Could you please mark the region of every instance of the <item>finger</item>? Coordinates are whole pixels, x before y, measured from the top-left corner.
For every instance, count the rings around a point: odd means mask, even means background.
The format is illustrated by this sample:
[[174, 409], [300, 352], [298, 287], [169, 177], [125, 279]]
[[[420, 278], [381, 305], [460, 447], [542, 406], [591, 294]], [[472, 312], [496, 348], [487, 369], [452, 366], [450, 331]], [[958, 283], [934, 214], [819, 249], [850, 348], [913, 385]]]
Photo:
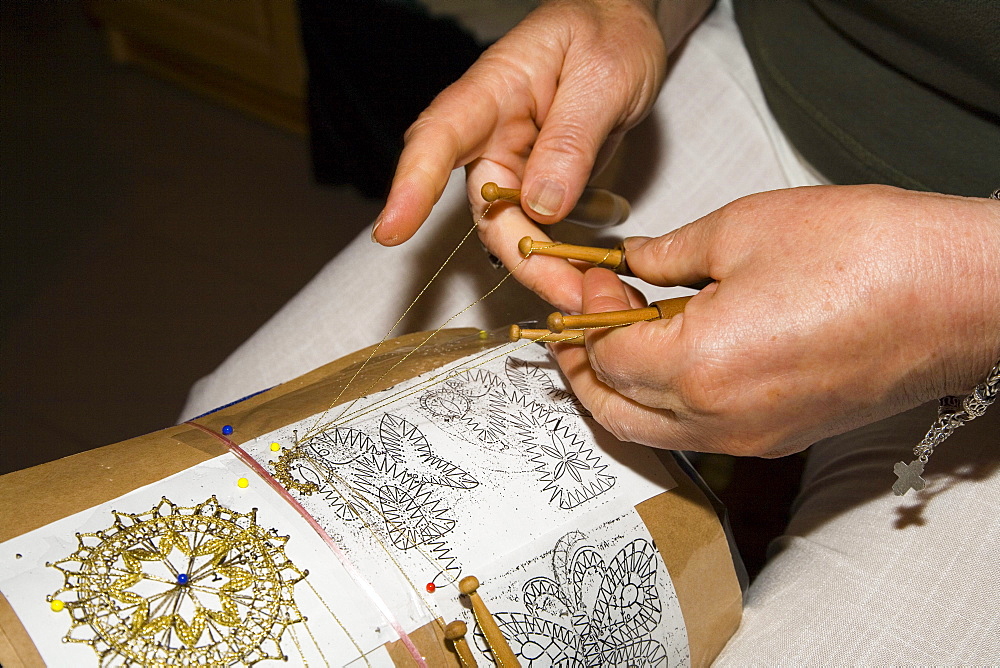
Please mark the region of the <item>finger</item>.
[[651, 284], [662, 286], [689, 285], [707, 279], [722, 280], [724, 272], [716, 258], [717, 222], [716, 211], [698, 220], [659, 237], [632, 237], [625, 239], [623, 243], [629, 268], [635, 276]]
[[[672, 374], [656, 370], [664, 368], [671, 370], [677, 365], [661, 363], [674, 352], [673, 346], [681, 326], [681, 318], [676, 318], [676, 322], [659, 320], [651, 322], [643, 322], [624, 327], [590, 330], [586, 333], [588, 357], [596, 378], [611, 389], [629, 399], [654, 408], [676, 409], [683, 408], [668, 391], [673, 381]], [[583, 300], [585, 311], [591, 313], [638, 308], [644, 304], [635, 300], [617, 275], [607, 269], [594, 269], [587, 272], [583, 281]], [[656, 351], [654, 360], [651, 351]]]
[[591, 268], [585, 274], [583, 280], [583, 307], [585, 313], [595, 313], [638, 308], [646, 305], [639, 293], [633, 290], [612, 271], [604, 268]]
[[539, 94], [532, 88], [548, 79], [543, 75], [532, 76], [532, 69], [537, 67], [544, 73], [559, 61], [555, 54], [536, 40], [527, 40], [515, 29], [485, 52], [461, 78], [438, 95], [405, 134], [404, 144], [385, 209], [376, 221], [372, 236], [374, 240], [387, 245], [399, 244], [410, 238], [426, 218], [443, 191], [452, 170], [470, 162], [492, 145], [521, 170], [527, 149], [535, 139], [536, 129], [533, 119], [533, 97]]
[[[649, 379], [649, 370], [655, 366], [648, 357], [655, 344], [668, 346], [680, 324], [659, 321], [650, 323], [639, 323], [627, 327], [587, 331], [587, 348], [581, 351], [579, 346], [552, 346], [558, 361], [578, 397], [600, 423], [621, 440], [674, 449], [716, 449], [696, 436], [696, 424], [664, 401], [664, 386], [655, 378]], [[583, 277], [583, 301], [586, 312], [600, 312], [635, 308], [643, 305], [642, 299], [636, 299], [617, 275], [607, 269], [591, 269]], [[667, 327], [674, 331], [663, 332]]]
[[452, 172], [475, 145], [483, 141], [491, 133], [496, 121], [496, 111], [482, 98], [469, 100], [464, 112], [456, 113], [456, 106], [466, 101], [462, 88], [449, 88], [428, 108], [408, 131], [385, 206], [373, 226], [372, 239], [387, 246], [399, 245], [411, 237], [430, 214], [434, 205], [440, 198]]
[[721, 451], [721, 444], [701, 435], [695, 424], [669, 410], [652, 408], [626, 398], [599, 381], [589, 363], [587, 352], [578, 346], [552, 343], [551, 348], [563, 373], [567, 378], [576, 396], [600, 424], [619, 440], [661, 448], [717, 452]]
[[[479, 223], [479, 238], [495, 256], [500, 259], [516, 280], [561, 311], [580, 313], [582, 308], [582, 288], [583, 272], [571, 263], [560, 258], [532, 255], [527, 258], [523, 257], [518, 249], [518, 243], [525, 235], [541, 241], [552, 241], [545, 233], [514, 204], [497, 201]], [[481, 174], [495, 174], [494, 170], [478, 164], [476, 169], [469, 171], [470, 191], [473, 184], [483, 183]], [[540, 319], [547, 314], [539, 314]]]
[[[584, 274], [591, 267], [581, 266], [561, 258], [532, 254], [526, 258], [519, 252], [519, 241], [526, 236], [540, 242], [555, 241], [541, 229], [515, 205], [501, 202], [493, 205], [488, 214], [479, 221], [480, 238], [487, 247], [512, 273], [515, 279], [562, 312], [575, 314], [587, 311], [583, 301], [582, 289]], [[626, 295], [626, 303], [631, 305], [622, 308], [635, 308], [647, 305], [643, 296], [635, 287], [619, 282]], [[478, 179], [469, 182], [478, 183]]]
[[591, 175], [599, 152], [618, 119], [618, 114], [605, 104], [601, 104], [592, 91], [584, 91], [570, 82], [559, 88], [526, 164], [523, 186], [523, 205], [531, 217], [542, 223], [554, 223], [564, 218], [578, 199]]
[[598, 152], [595, 159], [591, 180], [602, 173], [611, 162], [620, 146], [623, 142], [626, 132], [621, 127], [611, 132]]

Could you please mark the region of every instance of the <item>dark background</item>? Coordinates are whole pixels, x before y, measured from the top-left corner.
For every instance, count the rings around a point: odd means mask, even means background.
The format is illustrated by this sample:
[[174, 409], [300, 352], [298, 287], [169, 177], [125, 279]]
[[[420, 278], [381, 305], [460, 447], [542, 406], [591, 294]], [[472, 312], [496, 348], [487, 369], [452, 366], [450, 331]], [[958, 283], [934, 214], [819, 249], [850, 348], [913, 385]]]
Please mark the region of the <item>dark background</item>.
[[380, 208], [379, 202], [363, 198], [350, 188], [313, 185], [307, 139], [269, 126], [111, 60], [80, 2], [3, 1], [0, 5], [0, 96], [0, 225], [3, 254], [0, 278], [0, 474], [166, 427], [175, 423], [190, 385], [209, 372], [306, 283]]

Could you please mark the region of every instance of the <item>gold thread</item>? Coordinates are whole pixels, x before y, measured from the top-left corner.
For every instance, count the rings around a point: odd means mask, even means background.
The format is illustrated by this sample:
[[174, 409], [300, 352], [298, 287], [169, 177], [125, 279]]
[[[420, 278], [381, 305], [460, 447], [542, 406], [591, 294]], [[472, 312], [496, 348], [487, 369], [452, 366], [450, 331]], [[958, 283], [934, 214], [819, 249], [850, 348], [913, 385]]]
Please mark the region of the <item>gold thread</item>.
[[[485, 294], [449, 318], [422, 341], [418, 344], [363, 390], [360, 396], [351, 402], [339, 415], [326, 425], [327, 429], [330, 425], [345, 424], [339, 421], [350, 409], [374, 387], [425, 345], [429, 341], [446, 327], [450, 322], [486, 299], [502, 286], [523, 263], [526, 258], [524, 258]], [[316, 435], [325, 429], [316, 430], [319, 422], [334, 406], [330, 406], [323, 414], [314, 426], [306, 432], [306, 438]], [[358, 377], [356, 372], [354, 378]]]
[[332, 427], [342, 426], [363, 416], [381, 409], [416, 393], [435, 386], [463, 373], [477, 368], [493, 360], [514, 353], [534, 342], [529, 341], [519, 347], [509, 351], [495, 355], [493, 349], [488, 349], [465, 359], [476, 360], [481, 357], [488, 355], [494, 355], [488, 359], [469, 365], [464, 364], [458, 368], [449, 369], [407, 388], [390, 395], [372, 405], [359, 410], [347, 416], [343, 422], [330, 421], [320, 426], [317, 432], [302, 440], [306, 440]]
[[[328, 467], [324, 463], [318, 462], [306, 454], [305, 459], [322, 470], [327, 480], [346, 505], [351, 510], [382, 548], [386, 554], [403, 576], [433, 617], [435, 612], [424, 599], [419, 589], [393, 555], [391, 551], [378, 535], [374, 529], [361, 514], [355, 510], [353, 505], [331, 479], [330, 474], [335, 477], [388, 524], [398, 526], [387, 517], [368, 499], [335, 472], [330, 472]], [[436, 560], [425, 552], [420, 546], [416, 545], [418, 552], [433, 566], [443, 574], [445, 571]], [[457, 580], [452, 579], [452, 584], [457, 586]]]
[[[309, 666], [308, 660], [306, 659], [305, 654], [298, 639], [296, 634], [290, 630], [290, 636], [302, 660], [304, 666], [308, 668]], [[309, 636], [312, 636], [311, 631]]]
[[341, 390], [331, 405], [320, 417], [317, 422], [321, 421], [326, 414], [336, 406], [344, 392], [350, 387], [361, 372], [374, 357], [395, 329], [402, 321], [448, 264], [465, 242], [477, 228], [479, 224], [485, 217], [492, 207], [492, 201], [470, 228], [436, 271], [414, 298], [394, 324], [388, 330], [382, 339], [373, 349], [366, 360], [362, 363], [348, 382]]
[[[338, 488], [336, 483], [330, 476], [334, 477], [356, 497], [378, 515], [387, 524], [395, 527], [399, 526], [389, 518], [376, 506], [340, 475], [330, 469], [324, 462], [320, 462], [300, 451], [298, 447], [295, 459], [303, 459], [314, 465], [324, 477], [341, 499], [346, 507], [359, 519], [364, 527], [379, 543], [389, 558], [421, 599], [420, 591], [412, 581], [401, 566], [392, 555], [390, 550], [381, 540], [374, 529], [356, 509], [350, 499]], [[293, 483], [297, 482], [292, 474], [289, 466], [283, 466], [280, 470], [275, 466], [276, 470], [275, 477], [283, 484]], [[446, 569], [439, 562], [416, 544], [417, 551], [436, 569], [442, 573], [446, 573]], [[304, 493], [308, 494], [316, 490], [313, 484], [313, 490]], [[451, 577], [452, 584], [458, 581]], [[433, 614], [433, 610], [427, 609]]]
[[[114, 525], [101, 531], [77, 534], [78, 549], [70, 555], [50, 565], [62, 571], [64, 584], [50, 599], [71, 591], [77, 594], [76, 600], [65, 597], [71, 626], [63, 641], [90, 644], [103, 666], [112, 657], [163, 668], [177, 663], [226, 664], [241, 662], [249, 666], [262, 660], [283, 658], [279, 643], [287, 627], [304, 620], [294, 600], [293, 586], [307, 576], [289, 560], [283, 549], [288, 537], [264, 530], [256, 521], [256, 509], [244, 514], [222, 506], [214, 496], [198, 506], [180, 507], [165, 498], [149, 511], [134, 514], [114, 512]], [[167, 585], [162, 591], [143, 595], [132, 588], [143, 582]], [[183, 582], [163, 578], [150, 567], [175, 576], [186, 575]], [[75, 632], [82, 627], [90, 627], [94, 636], [85, 638]], [[210, 595], [218, 602], [213, 606], [201, 597]], [[209, 643], [200, 642], [207, 633]]]
[[[359, 656], [364, 660], [366, 665], [371, 666], [365, 653], [343, 623], [339, 619], [329, 606], [325, 600], [315, 588], [309, 580], [305, 580], [307, 586], [311, 589], [334, 620], [341, 628], [352, 644], [358, 652]], [[307, 631], [315, 644], [327, 666], [331, 664], [326, 658], [315, 638], [306, 624]]]
[[[274, 465], [276, 478], [287, 487], [308, 495], [317, 489], [314, 483], [297, 481], [292, 473], [290, 464], [295, 459], [304, 459], [316, 467], [347, 507], [376, 541], [431, 615], [435, 613], [407, 572], [375, 530], [339, 487], [344, 486], [353, 496], [367, 506], [389, 526], [399, 526], [347, 481], [328, 466], [302, 452], [302, 444], [316, 435], [336, 426], [342, 426], [450, 379], [520, 350], [536, 342], [547, 342], [546, 336], [494, 355], [490, 350], [478, 353], [457, 368], [452, 368], [424, 380], [414, 386], [388, 396], [363, 409], [351, 412], [352, 408], [375, 386], [447, 326], [452, 321], [488, 298], [497, 290], [518, 270], [531, 254], [530, 252], [487, 292], [449, 318], [369, 385], [358, 397], [353, 400], [332, 420], [324, 422], [326, 415], [335, 408], [343, 395], [388, 339], [390, 335], [425, 293], [487, 214], [492, 206], [491, 202], [430, 279], [406, 308], [397, 320], [341, 389], [332, 403], [300, 437], [296, 435], [295, 446], [282, 454]], [[444, 563], [438, 560], [420, 545], [414, 545], [419, 554], [457, 590], [457, 578], [453, 577]], [[344, 631], [367, 664], [367, 658], [355, 640], [308, 580], [307, 585], [312, 589], [333, 619]], [[558, 245], [562, 242], [554, 242], [549, 245]], [[305, 629], [312, 636], [307, 624]]]
[[450, 317], [427, 337], [393, 365], [377, 379], [370, 384], [360, 396], [356, 399], [333, 421], [328, 424], [336, 424], [338, 419], [342, 416], [370, 390], [401, 364], [405, 362], [408, 358], [419, 350], [432, 338], [441, 331], [453, 320], [483, 301], [491, 295], [507, 280], [511, 277], [514, 273], [523, 263], [523, 259], [512, 269], [486, 293], [464, 308]]

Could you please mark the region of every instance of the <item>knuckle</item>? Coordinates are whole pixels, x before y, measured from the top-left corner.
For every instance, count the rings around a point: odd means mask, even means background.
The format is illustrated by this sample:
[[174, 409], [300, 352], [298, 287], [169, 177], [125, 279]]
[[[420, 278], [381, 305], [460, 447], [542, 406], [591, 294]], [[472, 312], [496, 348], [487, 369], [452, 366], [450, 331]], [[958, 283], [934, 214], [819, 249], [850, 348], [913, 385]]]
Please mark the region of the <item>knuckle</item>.
[[437, 144], [450, 144], [454, 146], [462, 146], [462, 139], [457, 129], [447, 118], [440, 115], [432, 104], [420, 114], [414, 122], [408, 127], [403, 136], [404, 145], [408, 145], [418, 138], [425, 137]]
[[668, 266], [673, 258], [685, 254], [685, 246], [688, 239], [689, 224], [677, 230], [659, 237], [655, 237], [638, 249], [639, 253], [634, 254], [645, 260]]
[[575, 159], [579, 156], [596, 155], [599, 148], [598, 142], [591, 132], [587, 129], [581, 119], [574, 116], [568, 117], [563, 117], [555, 127], [546, 127], [546, 131], [540, 136], [534, 150], [546, 153], [559, 155]]
[[626, 346], [622, 345], [608, 349], [604, 338], [594, 342], [587, 347], [589, 360], [597, 379], [601, 382], [617, 392], [626, 396], [630, 394], [630, 388], [634, 386], [633, 371], [631, 364], [633, 356], [629, 354]]
[[439, 121], [427, 110], [425, 110], [419, 114], [417, 118], [407, 129], [404, 133], [403, 138], [404, 143], [409, 143], [418, 135], [424, 132], [424, 130]]
[[731, 374], [728, 370], [732, 367], [723, 359], [714, 358], [707, 355], [702, 355], [679, 370], [676, 379], [678, 392], [688, 410], [695, 414], [703, 416], [719, 416], [728, 413], [732, 408], [733, 404]]
[[643, 443], [642, 436], [635, 420], [631, 420], [621, 414], [620, 409], [621, 404], [617, 402], [613, 405], [603, 401], [594, 406], [589, 407], [592, 415], [597, 422], [616, 439], [623, 442]]
[[642, 440], [634, 426], [626, 421], [618, 419], [612, 419], [601, 423], [610, 434], [616, 439], [621, 442], [642, 443]]
[[716, 389], [708, 389], [702, 382], [682, 377], [679, 381], [679, 394], [685, 406], [690, 412], [700, 416], [716, 416], [724, 411], [725, 401], [720, 397], [721, 393]]
[[720, 211], [727, 215], [739, 217], [745, 215], [750, 215], [759, 210], [762, 198], [760, 193], [755, 193], [734, 199], [721, 207]]

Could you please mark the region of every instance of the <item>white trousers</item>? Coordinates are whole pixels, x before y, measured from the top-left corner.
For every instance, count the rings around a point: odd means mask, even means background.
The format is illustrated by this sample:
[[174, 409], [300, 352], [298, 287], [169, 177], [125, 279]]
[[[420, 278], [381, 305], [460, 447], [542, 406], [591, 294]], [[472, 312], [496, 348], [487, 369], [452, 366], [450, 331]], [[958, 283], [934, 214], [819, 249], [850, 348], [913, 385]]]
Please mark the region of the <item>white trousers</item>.
[[[905, 458], [933, 419], [933, 407], [926, 407], [813, 446], [788, 533], [776, 541], [777, 552], [750, 588], [743, 625], [718, 660], [719, 665], [886, 664], [983, 664], [1000, 662], [1000, 563], [998, 548], [1000, 406], [954, 436], [928, 463], [928, 489], [901, 499], [891, 493], [893, 463]], [[691, 37], [674, 66], [651, 115], [623, 145], [618, 183], [634, 196], [631, 219], [609, 232], [617, 236], [663, 234], [748, 193], [821, 182], [796, 156], [767, 109], [727, 3], [721, 3]], [[413, 240], [392, 250], [377, 246], [363, 232], [274, 317], [190, 392], [184, 419], [297, 376], [331, 360], [380, 340], [452, 248], [471, 225], [462, 177], [456, 173], [430, 219]], [[504, 275], [492, 269], [477, 241], [469, 240], [394, 334], [436, 327], [480, 297]], [[498, 327], [526, 319], [542, 319], [552, 309], [509, 280], [496, 294], [451, 321], [448, 326]], [[585, 231], [555, 228], [551, 234], [564, 240], [588, 243]], [[647, 298], [658, 299], [668, 293], [646, 288]]]

